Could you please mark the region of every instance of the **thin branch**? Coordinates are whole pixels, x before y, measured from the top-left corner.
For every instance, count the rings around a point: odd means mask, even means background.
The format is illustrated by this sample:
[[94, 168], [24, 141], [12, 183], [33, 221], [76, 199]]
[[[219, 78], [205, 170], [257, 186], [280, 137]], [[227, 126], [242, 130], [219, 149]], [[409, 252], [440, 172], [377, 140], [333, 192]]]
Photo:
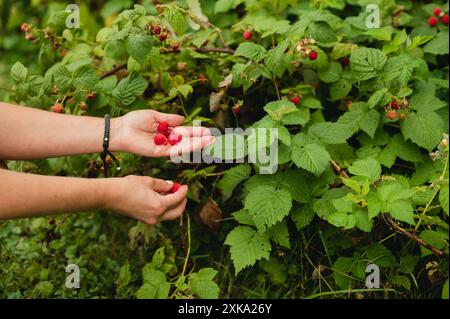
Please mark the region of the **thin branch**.
[[346, 171], [339, 166], [334, 160], [331, 160], [330, 163], [332, 167], [341, 177], [345, 178], [349, 178], [349, 176]]
[[416, 235], [412, 233], [409, 232], [399, 225], [393, 221], [391, 217], [387, 215], [384, 215], [385, 219], [390, 226], [400, 233], [407, 237], [416, 242], [420, 245], [430, 250], [436, 255], [439, 257], [443, 257], [446, 253], [432, 246], [431, 244], [427, 243], [420, 238]]
[[125, 64], [121, 64], [112, 69], [112, 70], [104, 72], [101, 77], [101, 79], [103, 79], [112, 75], [113, 75], [119, 71], [126, 68], [127, 66], [126, 62]]
[[[185, 48], [196, 52], [205, 53], [213, 52], [218, 53], [234, 54], [235, 50], [231, 48], [227, 47], [222, 48], [214, 47], [206, 47], [202, 48], [190, 47]], [[174, 49], [166, 48], [161, 48], [160, 53], [175, 53], [180, 52], [180, 49], [172, 50]]]

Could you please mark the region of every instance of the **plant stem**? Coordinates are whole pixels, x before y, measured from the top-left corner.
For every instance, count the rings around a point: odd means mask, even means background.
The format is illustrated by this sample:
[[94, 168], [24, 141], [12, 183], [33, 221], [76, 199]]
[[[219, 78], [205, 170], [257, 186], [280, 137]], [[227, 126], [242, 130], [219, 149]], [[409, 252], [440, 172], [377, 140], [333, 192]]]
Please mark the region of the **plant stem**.
[[272, 79], [276, 92], [277, 95], [277, 99], [280, 100], [281, 98], [279, 90], [275, 79], [273, 75], [272, 74]]
[[387, 292], [385, 291], [392, 292], [398, 292], [394, 289], [389, 289], [379, 288], [377, 289], [354, 289], [349, 291], [349, 290], [330, 291], [318, 293], [314, 294], [304, 298], [305, 299], [313, 299], [324, 296], [328, 295], [337, 294], [351, 293], [366, 292]]
[[184, 263], [182, 273], [182, 275], [183, 277], [186, 271], [189, 258], [190, 254], [191, 244], [191, 234], [190, 223], [190, 219], [189, 214], [186, 214], [187, 220], [187, 231], [188, 243], [188, 247]]

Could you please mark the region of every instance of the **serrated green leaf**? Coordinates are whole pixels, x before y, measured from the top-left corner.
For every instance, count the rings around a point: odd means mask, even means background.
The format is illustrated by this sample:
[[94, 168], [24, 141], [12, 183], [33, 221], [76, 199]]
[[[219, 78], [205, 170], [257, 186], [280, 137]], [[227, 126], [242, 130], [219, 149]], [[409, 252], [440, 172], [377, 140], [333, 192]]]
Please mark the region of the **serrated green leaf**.
[[252, 216], [259, 231], [263, 231], [281, 221], [284, 217], [288, 215], [292, 205], [292, 196], [287, 190], [281, 189], [277, 189], [272, 186], [259, 186], [251, 190], [244, 200], [244, 206]]
[[238, 226], [231, 231], [227, 236], [224, 244], [230, 246], [231, 260], [232, 258], [236, 274], [246, 267], [254, 265], [258, 260], [265, 259], [269, 259], [271, 248], [270, 242], [267, 234], [258, 232], [247, 226]]
[[130, 56], [140, 64], [143, 65], [146, 63], [149, 54], [152, 47], [152, 38], [149, 36], [138, 34], [133, 34], [135, 35], [130, 35], [127, 39], [125, 43], [126, 49]]
[[256, 62], [257, 62], [265, 58], [267, 53], [266, 49], [260, 45], [252, 42], [244, 42], [239, 45], [234, 54], [234, 55], [239, 56], [245, 57]]
[[238, 184], [249, 177], [251, 172], [251, 167], [247, 164], [242, 164], [227, 170], [224, 174], [222, 178], [217, 185], [220, 190], [221, 190], [222, 194], [222, 199], [225, 201], [231, 196], [233, 191]]
[[444, 131], [444, 121], [437, 113], [433, 112], [423, 112], [421, 113], [410, 113], [407, 119], [404, 120], [401, 126], [402, 133], [405, 139], [409, 139], [413, 142], [422, 147], [430, 151], [438, 144], [441, 138]]
[[381, 166], [377, 160], [373, 158], [367, 158], [365, 159], [359, 160], [354, 162], [348, 169], [351, 174], [359, 176], [367, 177], [372, 183], [379, 179], [381, 174]]
[[350, 60], [350, 64], [351, 70], [354, 75], [356, 80], [367, 80], [377, 76], [378, 72], [382, 69], [387, 60], [386, 56], [381, 50], [370, 48], [355, 48], [351, 53]]
[[217, 271], [212, 268], [203, 268], [196, 273], [192, 273], [189, 277], [189, 283], [192, 289], [193, 293], [203, 299], [218, 299], [220, 290], [218, 285], [213, 280], [216, 275], [217, 275]]

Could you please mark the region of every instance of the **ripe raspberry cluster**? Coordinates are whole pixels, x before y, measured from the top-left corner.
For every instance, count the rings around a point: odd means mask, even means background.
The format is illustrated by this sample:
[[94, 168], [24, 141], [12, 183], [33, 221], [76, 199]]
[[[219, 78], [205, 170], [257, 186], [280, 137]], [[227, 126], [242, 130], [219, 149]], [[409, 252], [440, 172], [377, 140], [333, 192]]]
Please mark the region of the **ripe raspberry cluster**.
[[157, 145], [168, 145], [166, 144], [174, 145], [178, 144], [182, 139], [182, 135], [178, 134], [173, 134], [172, 130], [167, 122], [160, 122], [157, 127], [158, 132], [155, 136], [154, 139], [154, 143]]
[[314, 50], [314, 46], [316, 42], [314, 39], [310, 38], [304, 38], [296, 44], [295, 49], [298, 52], [304, 57], [308, 57], [312, 62], [318, 58], [318, 52]]
[[391, 120], [394, 120], [398, 118], [402, 120], [406, 119], [407, 115], [407, 110], [409, 106], [409, 103], [407, 99], [403, 98], [402, 100], [395, 99], [391, 101], [391, 103], [385, 108], [386, 112], [386, 117]]
[[444, 13], [440, 7], [438, 7], [434, 9], [433, 12], [434, 15], [432, 16], [428, 19], [428, 23], [430, 27], [436, 27], [439, 21], [439, 17], [442, 23], [446, 25], [449, 25], [449, 17], [448, 13]]

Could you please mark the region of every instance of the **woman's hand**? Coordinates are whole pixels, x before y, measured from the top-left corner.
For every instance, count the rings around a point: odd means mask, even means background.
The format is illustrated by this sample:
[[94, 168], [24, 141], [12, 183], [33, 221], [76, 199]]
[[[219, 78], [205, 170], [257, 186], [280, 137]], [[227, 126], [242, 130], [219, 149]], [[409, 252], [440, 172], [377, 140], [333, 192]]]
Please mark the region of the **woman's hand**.
[[124, 214], [148, 224], [155, 224], [161, 221], [173, 220], [181, 216], [184, 211], [187, 202], [186, 195], [188, 190], [188, 186], [182, 186], [174, 193], [169, 193], [174, 182], [143, 176], [125, 176], [127, 177], [109, 179], [110, 183], [110, 195], [105, 204], [105, 208], [120, 213]]
[[211, 134], [210, 130], [204, 127], [195, 127], [197, 128], [182, 126], [185, 117], [174, 114], [166, 114], [151, 110], [141, 110], [129, 113], [119, 118], [113, 119], [112, 125], [111, 148], [112, 151], [124, 151], [148, 157], [163, 157], [170, 156], [172, 145], [155, 145], [154, 138], [157, 133], [157, 127], [159, 122], [167, 122], [169, 126], [174, 127], [173, 133], [183, 135], [182, 141], [176, 145], [179, 155], [203, 149], [216, 140]]

